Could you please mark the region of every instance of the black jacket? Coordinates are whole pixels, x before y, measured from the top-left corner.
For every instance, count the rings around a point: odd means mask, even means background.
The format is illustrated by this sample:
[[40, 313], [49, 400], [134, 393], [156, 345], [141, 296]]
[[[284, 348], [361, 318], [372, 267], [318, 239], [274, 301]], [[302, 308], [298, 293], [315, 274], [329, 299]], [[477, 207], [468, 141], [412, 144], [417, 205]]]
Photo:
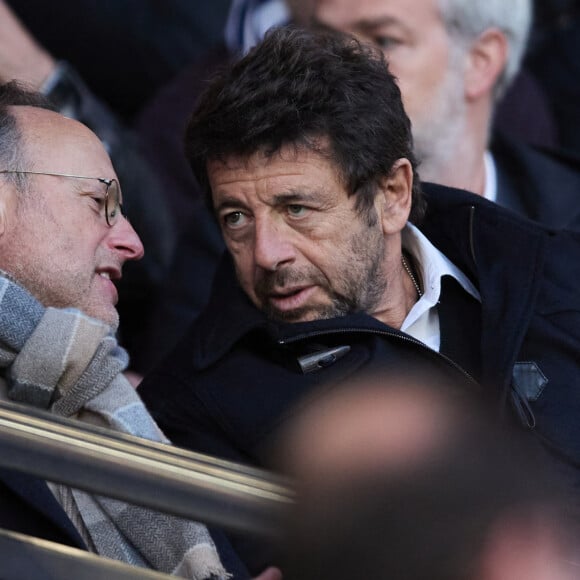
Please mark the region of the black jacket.
[[48, 487], [45, 481], [32, 476], [1, 468], [0, 473], [0, 528], [17, 532], [82, 549], [87, 549], [76, 529]]
[[500, 205], [549, 227], [576, 229], [580, 230], [580, 160], [576, 157], [542, 149], [535, 148], [496, 132], [492, 141], [491, 150], [496, 164], [497, 174], [497, 201]]

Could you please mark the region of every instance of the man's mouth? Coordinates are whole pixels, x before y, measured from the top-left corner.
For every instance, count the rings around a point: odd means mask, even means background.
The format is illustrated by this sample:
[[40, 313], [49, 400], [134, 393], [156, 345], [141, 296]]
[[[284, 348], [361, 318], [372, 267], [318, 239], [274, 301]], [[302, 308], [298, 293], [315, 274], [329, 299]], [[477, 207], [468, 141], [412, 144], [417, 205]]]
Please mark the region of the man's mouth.
[[271, 305], [276, 309], [282, 312], [290, 311], [298, 308], [302, 308], [306, 306], [313, 293], [315, 292], [316, 286], [304, 286], [283, 290], [285, 291], [276, 291], [269, 293], [268, 298]]
[[104, 267], [96, 270], [97, 275], [103, 278], [114, 281], [121, 279], [121, 269], [114, 267]]
[[118, 292], [114, 282], [121, 278], [121, 270], [113, 267], [108, 267], [106, 268], [100, 268], [95, 272], [99, 278], [103, 280], [103, 284], [100, 285], [102, 290], [109, 298], [110, 302], [114, 305], [118, 302]]

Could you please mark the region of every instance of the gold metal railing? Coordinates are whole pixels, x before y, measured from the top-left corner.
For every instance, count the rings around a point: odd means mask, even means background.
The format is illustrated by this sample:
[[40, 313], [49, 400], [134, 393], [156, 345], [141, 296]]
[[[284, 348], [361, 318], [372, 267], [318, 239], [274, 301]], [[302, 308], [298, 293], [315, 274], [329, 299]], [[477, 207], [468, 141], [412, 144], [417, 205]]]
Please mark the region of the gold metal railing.
[[265, 471], [254, 469], [208, 456], [65, 419], [9, 402], [0, 402], [0, 466], [31, 474], [39, 477], [184, 517], [247, 533], [274, 535], [279, 528], [279, 519], [284, 509], [293, 503], [293, 495], [286, 481]]

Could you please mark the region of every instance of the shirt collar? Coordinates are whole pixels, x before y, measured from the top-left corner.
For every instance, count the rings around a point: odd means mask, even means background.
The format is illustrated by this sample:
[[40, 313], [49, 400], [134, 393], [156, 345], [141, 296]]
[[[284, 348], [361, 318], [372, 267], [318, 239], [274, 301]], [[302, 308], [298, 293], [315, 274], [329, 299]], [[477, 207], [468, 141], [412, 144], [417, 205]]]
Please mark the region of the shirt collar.
[[429, 241], [422, 232], [411, 223], [407, 223], [402, 233], [402, 245], [413, 257], [416, 269], [422, 282], [423, 294], [410, 311], [405, 319], [401, 328], [404, 331], [439, 302], [441, 291], [441, 278], [446, 275], [453, 276], [463, 289], [480, 302], [481, 300], [479, 292], [465, 274]]

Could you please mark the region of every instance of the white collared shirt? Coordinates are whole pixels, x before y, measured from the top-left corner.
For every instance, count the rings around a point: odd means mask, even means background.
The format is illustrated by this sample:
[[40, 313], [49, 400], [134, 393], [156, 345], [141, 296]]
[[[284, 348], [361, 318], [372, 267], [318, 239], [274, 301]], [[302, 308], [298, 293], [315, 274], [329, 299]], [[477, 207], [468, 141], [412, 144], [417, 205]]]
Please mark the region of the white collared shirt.
[[415, 266], [420, 275], [423, 287], [423, 294], [408, 313], [402, 325], [401, 330], [421, 341], [434, 350], [439, 351], [441, 342], [438, 311], [437, 306], [441, 293], [441, 278], [446, 275], [452, 276], [461, 286], [468, 293], [479, 301], [481, 300], [479, 292], [463, 272], [456, 266], [442, 253], [411, 223], [408, 223], [402, 233], [402, 245], [413, 257]]

